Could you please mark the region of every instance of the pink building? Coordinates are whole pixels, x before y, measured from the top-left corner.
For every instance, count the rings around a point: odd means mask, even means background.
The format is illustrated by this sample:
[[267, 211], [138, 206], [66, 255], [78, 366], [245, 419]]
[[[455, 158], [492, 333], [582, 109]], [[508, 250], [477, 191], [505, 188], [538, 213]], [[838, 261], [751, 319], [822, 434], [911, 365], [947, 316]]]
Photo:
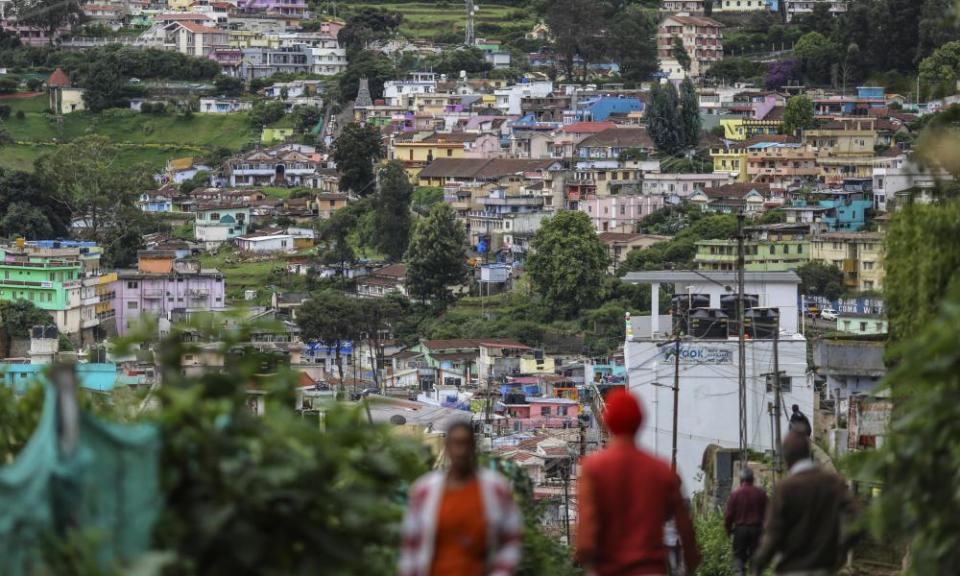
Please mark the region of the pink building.
[[223, 275], [217, 269], [201, 269], [197, 261], [177, 260], [172, 252], [165, 251], [141, 252], [137, 270], [119, 270], [111, 290], [117, 295], [113, 301], [118, 334], [124, 335], [144, 313], [157, 317], [166, 317], [174, 310], [216, 310], [225, 308], [225, 289]]
[[660, 195], [632, 194], [599, 197], [594, 195], [588, 195], [578, 203], [578, 209], [588, 215], [591, 219], [597, 232], [634, 232], [636, 223], [664, 206], [664, 198]]
[[563, 398], [527, 398], [524, 404], [505, 404], [504, 414], [509, 420], [509, 426], [515, 431], [521, 431], [539, 428], [576, 428], [579, 411], [579, 403], [575, 400]]

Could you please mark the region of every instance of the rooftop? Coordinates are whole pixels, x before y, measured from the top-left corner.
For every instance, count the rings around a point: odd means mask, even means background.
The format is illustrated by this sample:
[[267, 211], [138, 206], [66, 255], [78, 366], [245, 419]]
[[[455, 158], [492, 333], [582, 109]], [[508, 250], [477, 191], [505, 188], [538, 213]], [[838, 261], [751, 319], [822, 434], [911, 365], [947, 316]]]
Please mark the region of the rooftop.
[[[731, 284], [737, 282], [736, 271], [713, 271], [705, 272], [676, 270], [678, 271], [661, 270], [657, 271], [631, 272], [626, 274], [623, 279], [628, 282], [641, 284], [654, 283], [713, 282], [723, 284]], [[794, 271], [772, 272], [745, 271], [744, 276], [744, 282], [763, 283], [800, 284], [800, 278]]]

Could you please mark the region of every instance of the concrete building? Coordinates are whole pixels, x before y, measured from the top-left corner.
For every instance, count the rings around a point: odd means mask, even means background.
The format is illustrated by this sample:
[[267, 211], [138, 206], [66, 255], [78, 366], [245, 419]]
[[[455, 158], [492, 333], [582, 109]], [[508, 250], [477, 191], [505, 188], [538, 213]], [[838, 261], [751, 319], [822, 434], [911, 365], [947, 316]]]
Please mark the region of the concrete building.
[[258, 254], [292, 253], [296, 251], [296, 245], [293, 235], [274, 230], [267, 230], [234, 238], [233, 242], [240, 251], [249, 253]]
[[626, 261], [627, 255], [633, 250], [637, 249], [641, 250], [649, 247], [659, 242], [668, 240], [672, 237], [649, 234], [614, 232], [602, 232], [597, 236], [607, 249], [611, 264], [611, 272], [615, 272], [617, 267], [621, 264]]
[[[805, 224], [771, 224], [747, 229], [748, 237], [744, 243], [745, 270], [760, 272], [779, 272], [793, 270], [810, 261], [810, 226]], [[697, 251], [694, 261], [700, 270], [726, 271], [735, 271], [737, 256], [737, 241], [728, 239], [700, 240], [696, 243]]]
[[768, 0], [717, 0], [713, 6], [713, 11], [718, 12], [746, 12], [769, 11], [770, 7]]
[[884, 276], [883, 255], [883, 235], [875, 232], [833, 232], [811, 239], [811, 260], [834, 265], [843, 271], [845, 285], [849, 288], [861, 291], [878, 291], [882, 289]]
[[[676, 294], [709, 302], [709, 308], [718, 310], [729, 301], [737, 282], [733, 272], [700, 273], [683, 271], [630, 272], [623, 278], [627, 282], [650, 285], [653, 315], [628, 318], [624, 355], [628, 377], [628, 390], [640, 399], [646, 411], [645, 424], [639, 435], [639, 442], [660, 457], [669, 460], [672, 452], [673, 420], [673, 382], [677, 360], [672, 317], [660, 315], [660, 287], [664, 284], [672, 285]], [[728, 337], [729, 331], [722, 329], [711, 337], [683, 336], [679, 348], [680, 375], [677, 438], [678, 442], [677, 469], [689, 494], [703, 489], [703, 472], [700, 468], [709, 445], [736, 450], [740, 443], [738, 344], [736, 337]], [[798, 331], [797, 295], [800, 278], [792, 272], [746, 272], [744, 294], [754, 296], [761, 307], [779, 309], [779, 365], [783, 403], [788, 406], [796, 403], [805, 414], [812, 415], [814, 407], [814, 382], [807, 377], [806, 340]], [[768, 406], [777, 399], [770, 375], [774, 373], [772, 323], [766, 333], [758, 332], [747, 341], [745, 349], [746, 396], [746, 448], [763, 453], [771, 450], [775, 441]], [[781, 428], [787, 430], [789, 414], [782, 414]], [[760, 329], [759, 320], [753, 327]]]
[[952, 181], [952, 176], [946, 171], [938, 174], [910, 160], [905, 152], [894, 156], [882, 157], [875, 160], [872, 173], [872, 187], [875, 210], [884, 212], [909, 201], [928, 202], [940, 183]]
[[[712, 19], [700, 16], [692, 16], [688, 13], [683, 12], [665, 18], [660, 24], [657, 35], [657, 44], [660, 69], [670, 80], [679, 80], [688, 76], [701, 77], [713, 63], [723, 59], [722, 31], [723, 24]], [[674, 40], [678, 36], [681, 40], [685, 50], [690, 58], [690, 70], [684, 70], [673, 53]]]
[[642, 189], [645, 193], [662, 195], [668, 198], [674, 196], [680, 199], [687, 199], [697, 191], [730, 184], [734, 181], [729, 173], [706, 173], [698, 174], [676, 173], [652, 173], [643, 175]]
[[591, 219], [597, 232], [633, 232], [640, 221], [664, 206], [664, 196], [639, 193], [607, 196], [588, 195], [577, 202], [577, 209], [587, 214]]
[[814, 149], [798, 144], [769, 143], [748, 147], [746, 155], [746, 169], [748, 181], [757, 184], [768, 184], [772, 190], [785, 191], [788, 187], [797, 186], [803, 183], [815, 181], [820, 171], [816, 163], [817, 155]]
[[835, 16], [846, 12], [848, 0], [779, 0], [786, 3], [787, 19], [790, 21], [797, 17], [811, 14], [817, 4], [827, 4], [831, 14]]
[[214, 250], [235, 238], [245, 235], [250, 222], [250, 216], [251, 212], [249, 206], [239, 203], [211, 203], [197, 206], [195, 210], [195, 238], [197, 242], [202, 244], [206, 250]]
[[134, 270], [119, 270], [109, 289], [117, 295], [113, 302], [113, 310], [117, 319], [117, 332], [123, 336], [144, 315], [167, 319], [174, 310], [219, 310], [225, 308], [225, 286], [222, 274], [217, 269], [202, 269], [196, 260], [177, 260], [175, 253], [168, 251], [143, 251], [138, 256], [138, 267]]
[[888, 324], [887, 320], [883, 315], [877, 314], [866, 314], [851, 312], [846, 312], [840, 311], [838, 315], [836, 326], [837, 331], [863, 336], [868, 336], [885, 335], [888, 331]]
[[308, 61], [312, 73], [323, 76], [331, 76], [342, 72], [346, 70], [348, 62], [345, 48], [341, 47], [336, 36], [322, 33], [306, 32], [291, 32], [278, 35], [280, 48], [295, 48], [304, 47], [308, 48], [309, 56]]

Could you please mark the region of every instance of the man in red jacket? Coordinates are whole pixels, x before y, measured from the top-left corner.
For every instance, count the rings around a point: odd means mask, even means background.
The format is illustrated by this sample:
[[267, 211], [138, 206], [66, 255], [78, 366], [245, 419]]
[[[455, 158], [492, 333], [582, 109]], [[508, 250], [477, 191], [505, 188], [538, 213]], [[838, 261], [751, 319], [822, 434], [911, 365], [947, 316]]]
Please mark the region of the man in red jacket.
[[668, 574], [668, 552], [664, 542], [664, 525], [669, 519], [674, 519], [683, 550], [687, 573], [693, 574], [700, 562], [693, 526], [682, 497], [679, 478], [668, 464], [636, 446], [635, 437], [644, 419], [639, 403], [633, 395], [621, 389], [611, 392], [607, 397], [603, 420], [612, 437], [607, 448], [585, 459], [578, 480], [578, 496], [579, 508], [576, 547], [577, 558], [592, 576], [660, 576]]
[[733, 537], [734, 566], [736, 575], [741, 576], [745, 575], [750, 562], [759, 544], [768, 499], [765, 491], [755, 486], [753, 471], [748, 467], [744, 467], [741, 471], [740, 476], [741, 482], [740, 487], [731, 494], [727, 502], [724, 515], [726, 532]]

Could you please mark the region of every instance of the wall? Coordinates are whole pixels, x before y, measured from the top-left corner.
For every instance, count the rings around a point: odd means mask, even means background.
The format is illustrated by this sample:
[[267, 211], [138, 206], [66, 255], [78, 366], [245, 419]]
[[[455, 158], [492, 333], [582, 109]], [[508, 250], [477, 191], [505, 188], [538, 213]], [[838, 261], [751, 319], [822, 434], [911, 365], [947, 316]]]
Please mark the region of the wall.
[[[712, 364], [681, 361], [678, 421], [678, 471], [689, 495], [703, 488], [700, 466], [704, 452], [711, 443], [727, 448], [737, 448], [739, 444], [739, 408], [737, 356], [737, 342], [718, 341], [699, 341], [683, 345], [683, 350], [703, 348], [717, 350], [729, 360]], [[645, 424], [639, 435], [639, 443], [665, 460], [670, 460], [672, 448], [673, 393], [671, 389], [674, 373], [673, 358], [667, 359], [658, 347], [662, 342], [628, 342], [625, 347], [629, 390], [640, 399], [646, 412]], [[773, 438], [767, 407], [775, 395], [767, 392], [764, 374], [773, 371], [772, 341], [755, 340], [748, 342], [746, 349], [747, 383], [747, 432], [749, 448], [762, 452], [771, 449]], [[806, 370], [806, 341], [798, 335], [779, 342], [779, 368], [791, 379], [792, 391], [782, 393], [786, 407], [796, 403], [809, 418], [813, 416], [814, 394], [812, 381], [808, 381]], [[789, 415], [784, 413], [781, 425], [783, 432], [787, 429]]]

